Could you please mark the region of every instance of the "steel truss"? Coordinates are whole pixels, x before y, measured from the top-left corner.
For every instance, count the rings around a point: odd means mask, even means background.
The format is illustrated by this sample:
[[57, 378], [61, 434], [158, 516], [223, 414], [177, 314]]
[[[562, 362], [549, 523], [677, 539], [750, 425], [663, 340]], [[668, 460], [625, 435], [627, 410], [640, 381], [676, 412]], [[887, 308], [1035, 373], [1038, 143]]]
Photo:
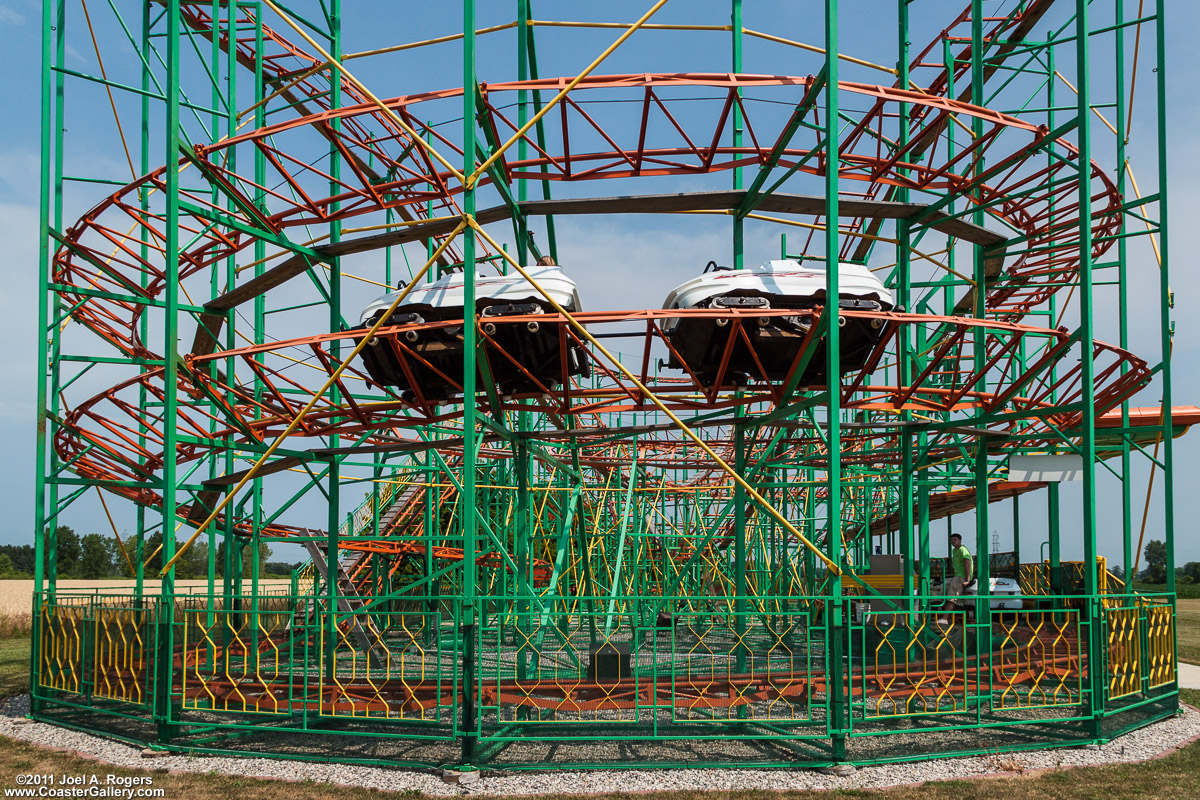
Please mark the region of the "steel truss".
[[[66, 66], [65, 52], [99, 9], [44, 2], [41, 348], [33, 712], [36, 717], [177, 749], [362, 761], [352, 745], [370, 738], [386, 763], [565, 766], [597, 760], [585, 743], [619, 738], [639, 747], [636, 764], [660, 761], [654, 741], [692, 739], [735, 743], [698, 763], [862, 763], [946, 752], [906, 722], [961, 733], [954, 753], [1101, 741], [1176, 711], [1172, 441], [1200, 415], [1172, 409], [1162, 0], [1139, 18], [1131, 0], [974, 0], [941, 31], [913, 24], [914, 0], [897, 0], [895, 69], [840, 52], [838, 0], [825, 0], [821, 48], [748, 29], [734, 0], [730, 25], [656, 23], [657, 2], [583, 72], [539, 76], [535, 31], [604, 26], [534, 19], [529, 0], [516, 0], [517, 20], [477, 31], [472, 0], [458, 35], [346, 55], [339, 0], [308, 6], [163, 0], [103, 12], [116, 37], [94, 47], [96, 74]], [[424, 243], [427, 261], [409, 285], [461, 267], [473, 308], [476, 267], [508, 272], [559, 246], [564, 218], [599, 214], [711, 215], [731, 228], [733, 264], [743, 264], [747, 223], [803, 232], [780, 245], [785, 257], [866, 263], [885, 275], [898, 303], [894, 311], [599, 310], [360, 327], [343, 291], [357, 282], [392, 287], [409, 244]], [[54, 529], [92, 489], [125, 505], [132, 592], [78, 595], [59, 587]], [[667, 30], [724, 39], [733, 53], [728, 72], [604, 74], [603, 61], [628, 38]], [[76, 178], [63, 120], [75, 95], [107, 97], [131, 169], [129, 177]], [[463, 76], [436, 90], [389, 97], [357, 79], [359, 59], [386, 59], [461, 38]], [[1141, 547], [1133, 494], [1147, 465], [1160, 482], [1169, 567], [1165, 594], [1137, 594], [1108, 571], [1109, 562], [1133, 571]], [[967, 513], [981, 596], [946, 611], [930, 522]], [[1157, 259], [1157, 362], [1130, 351], [1130, 291], [1150, 250]], [[1064, 509], [1058, 483], [1009, 477], [1010, 457], [1079, 454], [1083, 487], [1079, 509]], [[706, 365], [675, 351], [663, 324], [682, 317], [722, 320], [729, 334]], [[533, 321], [558, 339], [562, 368], [533, 375], [504, 333]], [[790, 364], [764, 364], [755, 353], [758, 325], [786, 314], [808, 331]], [[805, 49], [812, 75], [760, 75], [742, 69], [747, 41]], [[517, 78], [485, 82], [476, 65], [476, 38], [506, 31], [517, 35]], [[263, 541], [304, 544], [311, 558], [284, 588], [263, 581], [255, 554]], [[882, 333], [860, 370], [842, 369], [839, 327], [859, 320]], [[1119, 486], [1121, 553], [1099, 553], [1098, 486]], [[1047, 554], [1021, 554], [1021, 497], [1044, 498]], [[1138, 190], [1127, 145], [1134, 121], [1153, 135], [1154, 192]], [[375, 385], [358, 354], [382, 346], [410, 377], [411, 391]], [[462, 368], [438, 367], [412, 341], [460, 331]], [[180, 556], [208, 544], [207, 582], [186, 592], [174, 580]], [[621, 194], [553, 199], [557, 185], [620, 180]], [[659, 177], [695, 180], [696, 191], [663, 195], [623, 187]], [[995, 606], [992, 576], [1019, 580], [1021, 610]], [[1012, 504], [1012, 552], [992, 547], [999, 502]], [[1132, 113], [1139, 59], [1156, 92]], [[515, 368], [532, 388], [509, 391], [492, 376]], [[449, 389], [449, 399], [411, 378], [432, 371]], [[131, 75], [106, 72], [105, 55], [137, 63]], [[813, 360], [839, 380], [803, 385]], [[1162, 407], [1130, 409], [1156, 385]], [[748, 373], [729, 367], [737, 351], [755, 359]], [[547, 741], [565, 742], [564, 756], [545, 762]], [[138, 166], [125, 139], [139, 119]], [[74, 223], [63, 208], [92, 191]], [[843, 68], [880, 81], [841, 80]]]

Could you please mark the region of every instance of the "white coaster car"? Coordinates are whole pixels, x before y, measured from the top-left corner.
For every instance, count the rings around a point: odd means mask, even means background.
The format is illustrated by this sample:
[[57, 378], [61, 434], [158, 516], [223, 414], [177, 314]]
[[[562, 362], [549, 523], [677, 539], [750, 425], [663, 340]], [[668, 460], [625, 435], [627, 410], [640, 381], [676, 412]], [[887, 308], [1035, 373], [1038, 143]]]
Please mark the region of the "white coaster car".
[[[429, 326], [425, 323], [464, 320], [464, 273], [455, 272], [414, 288], [394, 310], [386, 326], [414, 326], [397, 332], [382, 331], [363, 351], [363, 360], [371, 377], [377, 384], [403, 388], [407, 396], [443, 403], [459, 392], [463, 371], [463, 325]], [[539, 384], [550, 389], [575, 375], [587, 375], [587, 362], [579, 346], [568, 346], [564, 365], [558, 326], [545, 326], [535, 317], [553, 312], [553, 308], [525, 277], [516, 272], [508, 275], [476, 276], [476, 309], [486, 344], [483, 351], [500, 395], [541, 391]], [[527, 273], [560, 305], [572, 313], [581, 309], [575, 282], [558, 265], [525, 267]], [[384, 315], [400, 291], [381, 296], [369, 304], [361, 314], [362, 331]], [[478, 371], [479, 390], [484, 391], [482, 370]]]
[[[722, 384], [737, 384], [752, 380], [777, 381], [785, 379], [801, 354], [802, 346], [815, 316], [765, 315], [742, 318], [751, 346], [738, 336], [726, 361], [726, 352], [734, 326], [729, 318], [672, 318], [662, 326], [674, 350], [666, 366], [677, 369], [689, 369], [706, 385], [720, 377]], [[711, 261], [703, 274], [676, 287], [665, 300], [664, 309], [734, 309], [755, 311], [806, 310], [826, 305], [826, 270], [786, 258], [739, 270], [721, 268]], [[894, 308], [893, 295], [872, 272], [864, 266], [842, 263], [838, 268], [840, 310], [885, 311]], [[883, 331], [883, 321], [878, 318], [852, 318], [839, 317], [841, 373], [855, 372], [863, 367]], [[816, 348], [799, 378], [801, 385], [826, 383], [825, 342], [823, 337], [811, 344]]]

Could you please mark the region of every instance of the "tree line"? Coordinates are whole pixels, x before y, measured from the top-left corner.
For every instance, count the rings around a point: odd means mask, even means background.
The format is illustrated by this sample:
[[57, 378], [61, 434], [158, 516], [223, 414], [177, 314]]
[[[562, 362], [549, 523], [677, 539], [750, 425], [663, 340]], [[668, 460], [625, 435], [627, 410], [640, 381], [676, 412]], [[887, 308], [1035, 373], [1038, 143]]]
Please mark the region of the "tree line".
[[[1144, 561], [1145, 567], [1138, 574], [1138, 579], [1150, 584], [1165, 584], [1167, 572], [1167, 552], [1165, 542], [1158, 540], [1151, 540], [1146, 545], [1144, 551]], [[1185, 582], [1200, 584], [1200, 562], [1192, 561], [1176, 567], [1175, 571], [1177, 582], [1181, 579]]]
[[[91, 579], [133, 578], [136, 562], [136, 540], [117, 541], [116, 537], [93, 533], [78, 535], [71, 526], [61, 525], [56, 530], [55, 567], [58, 578]], [[0, 545], [0, 579], [32, 578], [36, 561], [36, 552], [33, 545], [8, 545]], [[197, 540], [175, 563], [176, 577], [182, 579], [204, 578], [208, 576], [209, 548], [207, 542]], [[260, 543], [258, 558], [260, 576], [288, 577], [297, 564], [270, 561], [272, 549], [265, 543]], [[144, 554], [148, 557], [158, 551], [146, 564], [144, 575], [149, 577], [161, 570], [163, 562], [160, 548], [163, 540], [161, 532], [155, 532], [145, 540]], [[243, 577], [250, 577], [253, 566], [252, 550], [249, 542], [240, 542]], [[223, 575], [225, 560], [225, 542], [219, 542], [216, 552], [216, 575]], [[44, 569], [49, 573], [51, 556], [48, 548], [44, 558]], [[177, 553], [187, 538], [177, 538]]]

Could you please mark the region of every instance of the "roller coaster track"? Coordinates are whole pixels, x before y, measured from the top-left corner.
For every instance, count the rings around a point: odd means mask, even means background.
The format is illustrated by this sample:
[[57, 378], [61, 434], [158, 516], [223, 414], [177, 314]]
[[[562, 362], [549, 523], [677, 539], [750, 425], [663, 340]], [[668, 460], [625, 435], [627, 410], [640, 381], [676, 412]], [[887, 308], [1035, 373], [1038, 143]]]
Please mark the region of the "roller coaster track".
[[[263, 67], [292, 114], [214, 144], [193, 146], [178, 163], [161, 167], [107, 196], [57, 238], [52, 284], [73, 319], [131, 358], [162, 362], [141, 332], [143, 315], [160, 301], [166, 283], [163, 197], [168, 169], [195, 170], [216, 193], [181, 189], [180, 284], [267, 241], [279, 263], [223, 288], [213, 300], [186, 306], [198, 327], [179, 371], [178, 461], [193, 462], [228, 446], [257, 446], [283, 430], [312, 388], [290, 371], [299, 359], [329, 376], [340, 363], [333, 345], [354, 343], [354, 332], [322, 334], [241, 347], [222, 346], [222, 328], [236, 308], [336, 257], [447, 235], [458, 221], [461, 186], [351, 83], [343, 80], [344, 107], [332, 108], [320, 77], [323, 61], [264, 26]], [[1120, 229], [1124, 203], [1111, 178], [1095, 163], [1083, 165], [1064, 131], [1054, 131], [945, 93], [971, 60], [961, 54], [953, 75], [924, 61], [968, 17], [969, 9], [911, 63], [914, 77], [930, 75], [923, 88], [839, 82], [838, 91], [869, 105], [839, 145], [839, 177], [862, 184], [861, 196], [840, 201], [848, 225], [847, 254], [887, 219], [901, 219], [985, 249], [984, 318], [969, 317], [973, 289], [958, 298], [953, 316], [852, 312], [878, 319], [886, 332], [867, 365], [841, 383], [845, 408], [971, 414], [1004, 448], [1006, 434], [1050, 443], [1079, 426], [1083, 368], [1071, 355], [1093, 360], [1098, 415], [1145, 387], [1152, 373], [1142, 358], [1102, 342], [1085, 354], [1067, 332], [1024, 324], [1022, 318], [1075, 278], [1079, 269], [1079, 194], [1091, 196], [1092, 258], [1107, 253]], [[814, 114], [818, 78], [715, 73], [589, 75], [555, 109], [561, 139], [544, 146], [527, 133], [528, 158], [502, 157], [481, 186], [502, 180], [584, 181], [710, 174], [739, 167], [823, 175], [829, 163], [818, 126], [796, 129], [753, 102], [760, 94], [797, 103], [793, 118]], [[136, 400], [140, 392], [162, 399], [164, 367], [151, 367], [65, 410], [53, 437], [58, 454], [76, 473], [147, 507], [162, 504], [154, 476], [162, 463], [162, 420], [147, 415]], [[298, 442], [350, 436], [358, 447], [461, 451], [461, 439], [423, 445], [400, 435], [406, 428], [454, 421], [459, 411], [381, 388], [369, 397], [356, 388], [370, 377], [352, 364], [338, 385], [343, 401], [318, 406], [295, 433]], [[685, 312], [650, 310], [578, 314], [589, 328], [641, 326], [629, 341], [648, 355], [640, 367], [642, 381], [676, 410], [703, 411], [761, 404], [780, 411], [794, 401], [783, 385], [759, 380], [735, 399], [685, 366], [683, 378], [650, 375], [649, 349], [666, 344], [661, 321]], [[564, 374], [537, 394], [477, 401], [487, 414], [539, 409], [555, 418], [649, 409], [646, 399], [576, 337], [563, 318], [539, 317], [586, 351], [597, 380], [584, 384]], [[524, 214], [737, 212], [821, 215], [824, 199], [793, 195], [712, 192], [526, 203], [518, 207]], [[906, 385], [871, 383], [887, 349], [903, 329], [924, 329], [934, 346], [929, 368]], [[461, 160], [461, 148], [423, 120], [437, 104], [461, 98], [463, 88], [386, 99], [386, 106], [422, 137]], [[506, 136], [518, 129], [508, 110], [517, 91], [560, 89], [566, 78], [493, 83], [482, 88], [481, 126]], [[379, 216], [387, 211], [406, 224], [396, 229], [331, 243], [303, 243], [293, 238], [307, 226]], [[1041, 19], [1051, 2], [1030, 2], [985, 33], [985, 41], [1000, 41], [988, 69]], [[848, 434], [846, 463], [895, 461], [895, 429], [883, 427]], [[350, 168], [330, 194], [331, 175], [295, 155], [314, 132], [340, 150]], [[702, 455], [680, 442], [653, 438], [644, 443], [647, 466], [709, 467]], [[611, 469], [617, 462], [599, 441], [612, 432], [598, 427], [570, 433], [581, 443], [581, 465]], [[817, 432], [796, 428], [786, 442], [796, 464], [820, 463], [823, 445]], [[713, 115], [702, 123], [676, 110], [697, 86], [714, 91]], [[263, 154], [268, 174], [263, 181], [234, 170], [232, 154], [242, 148]], [[964, 120], [977, 122], [983, 134], [951, 154], [943, 133]], [[187, 25], [204, 36], [216, 36], [204, 3], [183, 3]], [[934, 430], [929, 458], [952, 451], [949, 423]], [[403, 343], [404, 326], [391, 326], [383, 337], [402, 357], [421, 358]], [[749, 145], [728, 145], [733, 108], [740, 108]], [[242, 33], [235, 46], [242, 66], [256, 63], [254, 38]], [[494, 338], [482, 335], [485, 359], [512, 359]], [[478, 212], [481, 224], [511, 218], [512, 205]], [[227, 382], [225, 365], [234, 363], [261, 382]], [[200, 498], [178, 509], [182, 519], [194, 519], [209, 503]], [[1037, 354], [1031, 368], [1018, 371], [1016, 355], [1027, 345]], [[982, 370], [971, 365], [978, 330], [985, 336]], [[641, 108], [637, 126], [620, 126], [630, 102]], [[893, 146], [889, 132], [907, 124], [909, 145]], [[924, 202], [892, 202], [896, 187], [905, 187]], [[300, 464], [315, 449], [293, 451], [279, 468]], [[272, 523], [265, 535], [294, 536], [299, 528]], [[951, 214], [938, 198], [955, 198], [968, 208]], [[988, 228], [967, 221], [975, 207], [985, 211]], [[741, 332], [746, 322], [737, 312], [724, 313]], [[718, 453], [731, 451], [729, 440], [713, 439]], [[671, 131], [657, 142], [651, 129]], [[403, 545], [379, 541], [377, 551]], [[536, 434], [551, 442], [560, 431]]]

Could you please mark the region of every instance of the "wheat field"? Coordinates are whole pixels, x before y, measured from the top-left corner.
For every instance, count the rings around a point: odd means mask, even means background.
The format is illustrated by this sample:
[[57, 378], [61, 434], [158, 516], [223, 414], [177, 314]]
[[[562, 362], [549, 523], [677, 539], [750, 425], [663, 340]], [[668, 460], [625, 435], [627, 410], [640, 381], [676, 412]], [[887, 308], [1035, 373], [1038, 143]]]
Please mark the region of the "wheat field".
[[[5, 635], [5, 631], [16, 632], [28, 629], [30, 625], [34, 585], [33, 580], [0, 580], [0, 639]], [[136, 582], [131, 579], [86, 580], [76, 579], [64, 579], [57, 582], [58, 589], [64, 593], [132, 593]], [[203, 590], [207, 585], [207, 579], [176, 580], [177, 591], [185, 593]], [[290, 580], [286, 579], [261, 580], [259, 585], [265, 589], [285, 589], [290, 587]], [[149, 595], [158, 594], [161, 587], [160, 582], [147, 579], [144, 586], [144, 593]], [[220, 592], [221, 582], [217, 581], [217, 587]]]

